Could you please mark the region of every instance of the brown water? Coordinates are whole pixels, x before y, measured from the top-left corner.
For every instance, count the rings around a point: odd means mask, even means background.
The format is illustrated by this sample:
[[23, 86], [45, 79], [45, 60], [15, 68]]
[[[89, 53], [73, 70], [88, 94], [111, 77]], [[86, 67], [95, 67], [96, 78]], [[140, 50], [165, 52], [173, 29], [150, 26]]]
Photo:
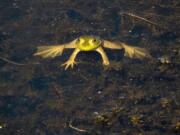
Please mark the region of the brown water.
[[[179, 12], [180, 6], [180, 2], [173, 0], [169, 0], [163, 1], [159, 0], [141, 0], [137, 1], [133, 0], [85, 0], [26, 0], [22, 1], [16, 0], [1, 0], [0, 3], [0, 112], [0, 135], [78, 135], [82, 134], [93, 135], [178, 135], [180, 131], [180, 48], [179, 44], [180, 40], [179, 36], [180, 16]], [[123, 51], [114, 51], [105, 49], [108, 55], [112, 65], [110, 69], [105, 70], [102, 65], [100, 56], [94, 52], [79, 54], [77, 60], [80, 63], [72, 69], [66, 71], [59, 65], [66, 61], [73, 50], [66, 50], [61, 57], [53, 59], [43, 59], [33, 56], [37, 46], [66, 43], [76, 38], [81, 35], [97, 35], [104, 39], [115, 41], [120, 41], [137, 46], [147, 48], [150, 52], [153, 58], [149, 60], [143, 60], [131, 59], [123, 57]], [[131, 13], [138, 16], [143, 17], [159, 25], [157, 26], [147, 22], [121, 13]], [[164, 60], [170, 61], [166, 64]]]

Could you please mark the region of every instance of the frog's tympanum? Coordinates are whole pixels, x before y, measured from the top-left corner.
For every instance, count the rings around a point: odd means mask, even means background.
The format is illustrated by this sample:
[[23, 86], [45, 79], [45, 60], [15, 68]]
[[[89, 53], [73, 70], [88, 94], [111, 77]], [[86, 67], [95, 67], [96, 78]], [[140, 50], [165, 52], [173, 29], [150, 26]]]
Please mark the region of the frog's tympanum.
[[37, 48], [37, 52], [33, 55], [37, 55], [40, 56], [44, 58], [53, 58], [57, 56], [62, 55], [64, 49], [74, 49], [74, 50], [70, 57], [68, 61], [67, 61], [61, 66], [65, 66], [65, 71], [70, 65], [72, 69], [75, 63], [76, 65], [75, 59], [78, 53], [81, 51], [87, 52], [88, 51], [94, 51], [98, 52], [101, 56], [103, 61], [103, 65], [109, 65], [110, 63], [108, 58], [107, 55], [103, 49], [103, 48], [114, 49], [124, 49], [124, 55], [131, 58], [137, 58], [141, 59], [146, 57], [150, 57], [150, 56], [147, 50], [142, 48], [131, 46], [121, 42], [117, 43], [101, 39], [99, 37], [93, 36], [80, 36], [80, 37], [75, 39], [72, 41], [68, 43], [58, 45], [46, 46], [40, 46]]

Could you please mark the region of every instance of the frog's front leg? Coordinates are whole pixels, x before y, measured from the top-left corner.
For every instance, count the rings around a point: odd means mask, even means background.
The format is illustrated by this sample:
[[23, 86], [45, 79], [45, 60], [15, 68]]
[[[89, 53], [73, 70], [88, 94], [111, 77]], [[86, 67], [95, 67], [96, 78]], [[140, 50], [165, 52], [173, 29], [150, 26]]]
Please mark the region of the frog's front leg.
[[102, 47], [97, 48], [96, 50], [101, 56], [103, 61], [103, 65], [107, 65], [106, 66], [110, 64], [109, 60], [106, 53], [105, 52]]
[[70, 65], [72, 69], [74, 65], [74, 64], [78, 64], [75, 62], [75, 59], [77, 55], [80, 51], [80, 49], [76, 48], [73, 52], [68, 60], [69, 61], [67, 61], [63, 64], [60, 66], [65, 66], [65, 71]]

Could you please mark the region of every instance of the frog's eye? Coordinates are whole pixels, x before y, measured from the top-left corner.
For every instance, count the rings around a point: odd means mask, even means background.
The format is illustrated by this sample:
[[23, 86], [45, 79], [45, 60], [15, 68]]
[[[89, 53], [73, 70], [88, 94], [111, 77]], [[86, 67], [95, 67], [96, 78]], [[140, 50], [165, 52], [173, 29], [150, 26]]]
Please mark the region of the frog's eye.
[[81, 44], [82, 44], [86, 41], [82, 38], [77, 38], [76, 43]]
[[97, 42], [97, 40], [95, 39], [93, 39], [92, 42]]
[[97, 43], [98, 40], [94, 38], [95, 39], [92, 39], [89, 41], [91, 45], [92, 44]]

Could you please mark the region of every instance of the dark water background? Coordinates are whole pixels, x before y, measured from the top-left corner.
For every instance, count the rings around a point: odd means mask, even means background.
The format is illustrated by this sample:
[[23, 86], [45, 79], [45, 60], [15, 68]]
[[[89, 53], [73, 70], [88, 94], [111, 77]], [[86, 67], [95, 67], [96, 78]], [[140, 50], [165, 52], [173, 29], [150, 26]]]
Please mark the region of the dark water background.
[[[0, 112], [0, 135], [78, 135], [82, 134], [93, 135], [178, 135], [180, 132], [180, 45], [179, 31], [180, 25], [180, 2], [176, 0], [85, 0], [1, 0], [0, 3]], [[110, 69], [105, 70], [102, 65], [100, 56], [94, 52], [78, 55], [77, 61], [81, 61], [75, 68], [66, 71], [59, 65], [66, 61], [73, 50], [65, 50], [62, 56], [51, 60], [38, 58], [33, 56], [37, 46], [42, 45], [48, 45], [68, 42], [83, 34], [96, 35], [104, 39], [115, 41], [121, 41], [141, 47], [147, 48], [150, 52], [153, 58], [152, 60], [141, 60], [125, 58], [122, 51], [105, 50], [109, 57], [112, 65]], [[159, 26], [152, 25], [146, 22], [127, 15], [123, 15], [124, 12], [134, 14], [148, 19], [158, 24]], [[76, 128], [85, 130], [87, 132], [82, 132], [71, 127], [71, 125]], [[22, 63], [26, 65], [17, 65], [17, 63]], [[9, 62], [5, 59], [12, 60]]]

